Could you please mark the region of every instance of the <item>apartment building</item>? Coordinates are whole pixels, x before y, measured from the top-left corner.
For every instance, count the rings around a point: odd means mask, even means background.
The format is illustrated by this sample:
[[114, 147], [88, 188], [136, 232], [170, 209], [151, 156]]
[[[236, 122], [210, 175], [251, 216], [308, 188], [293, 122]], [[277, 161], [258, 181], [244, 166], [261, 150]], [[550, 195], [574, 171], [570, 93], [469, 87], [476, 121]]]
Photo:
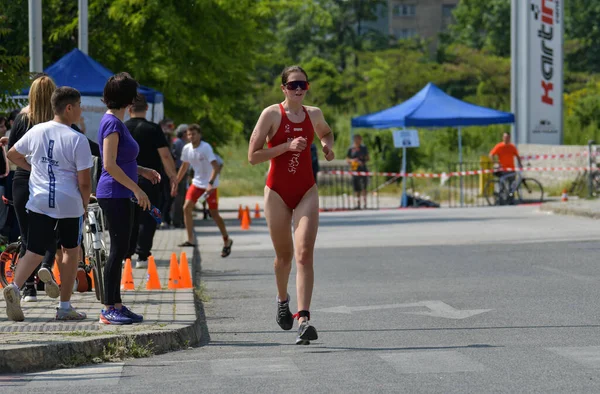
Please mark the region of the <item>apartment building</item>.
[[382, 7], [377, 11], [378, 17], [377, 21], [373, 21], [365, 23], [365, 27], [373, 28], [398, 39], [403, 39], [417, 37], [435, 40], [438, 33], [445, 31], [449, 25], [453, 20], [452, 12], [459, 2], [459, 0], [387, 0], [387, 7]]
[[431, 38], [435, 39], [438, 33], [443, 32], [453, 20], [452, 12], [459, 2], [459, 0], [388, 0], [388, 30], [389, 34], [399, 39], [408, 38], [419, 37], [428, 39]]

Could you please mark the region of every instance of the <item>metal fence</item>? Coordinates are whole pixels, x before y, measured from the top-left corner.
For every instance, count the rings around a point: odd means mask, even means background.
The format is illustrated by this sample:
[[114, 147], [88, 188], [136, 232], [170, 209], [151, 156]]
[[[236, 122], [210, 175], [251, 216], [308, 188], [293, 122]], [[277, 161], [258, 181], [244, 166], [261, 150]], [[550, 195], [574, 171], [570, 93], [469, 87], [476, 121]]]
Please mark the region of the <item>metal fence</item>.
[[[317, 175], [317, 182], [319, 189], [320, 207], [322, 210], [329, 211], [354, 209], [357, 207], [355, 193], [353, 187], [353, 176], [344, 172], [350, 171], [348, 166], [329, 166]], [[382, 176], [375, 175], [371, 176], [359, 177], [367, 180], [367, 209], [379, 209], [379, 195], [377, 192], [378, 185], [385, 180]], [[365, 209], [363, 205], [361, 196], [361, 209]]]
[[[483, 193], [485, 182], [494, 175], [490, 174], [478, 174], [476, 175], [469, 175], [453, 176], [448, 179], [447, 184], [447, 198], [449, 207], [479, 207], [488, 205]], [[449, 173], [456, 172], [460, 172], [475, 171], [483, 169], [491, 169], [489, 168], [482, 168], [481, 162], [463, 162], [462, 164], [454, 163], [449, 166]]]

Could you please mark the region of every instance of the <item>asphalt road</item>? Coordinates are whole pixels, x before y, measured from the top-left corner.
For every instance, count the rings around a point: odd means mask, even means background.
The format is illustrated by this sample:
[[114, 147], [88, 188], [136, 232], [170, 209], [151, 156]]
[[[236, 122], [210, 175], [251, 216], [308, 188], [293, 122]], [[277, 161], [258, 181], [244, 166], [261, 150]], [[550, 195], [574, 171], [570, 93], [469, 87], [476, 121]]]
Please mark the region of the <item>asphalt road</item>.
[[[270, 244], [262, 219], [253, 222], [250, 232], [239, 232], [234, 221], [229, 222], [235, 242], [232, 255], [227, 259], [218, 258], [219, 240], [215, 227], [206, 223], [200, 230], [204, 282], [211, 300], [205, 306], [210, 342], [202, 347], [149, 358], [95, 366], [18, 376], [0, 376], [0, 391], [62, 393], [65, 389], [95, 392], [161, 393], [166, 392], [269, 393], [297, 392], [334, 393], [426, 392], [431, 393], [600, 392], [600, 263], [600, 221], [539, 213], [536, 207], [492, 208], [334, 213], [322, 215], [316, 260], [316, 283], [311, 321], [321, 337], [309, 346], [294, 346], [295, 331], [281, 331], [275, 322], [275, 291]], [[291, 286], [293, 312], [296, 297]], [[290, 284], [294, 287], [294, 269]]]

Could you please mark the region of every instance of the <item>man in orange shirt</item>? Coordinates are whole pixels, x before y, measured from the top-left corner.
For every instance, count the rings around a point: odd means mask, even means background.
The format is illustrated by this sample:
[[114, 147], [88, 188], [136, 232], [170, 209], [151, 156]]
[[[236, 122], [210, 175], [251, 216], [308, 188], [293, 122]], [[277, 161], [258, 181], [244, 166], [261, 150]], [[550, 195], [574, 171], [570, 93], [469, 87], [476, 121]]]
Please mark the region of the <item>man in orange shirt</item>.
[[516, 177], [515, 172], [514, 158], [516, 157], [520, 170], [523, 168], [516, 146], [510, 142], [510, 133], [504, 133], [502, 138], [503, 142], [498, 143], [490, 152], [489, 156], [492, 161], [495, 161], [493, 156], [498, 156], [498, 160], [500, 165], [500, 170], [494, 173], [500, 178], [500, 183], [506, 191], [508, 191], [508, 195], [503, 198], [507, 198], [509, 204], [514, 204], [514, 198], [513, 187], [514, 187], [513, 183]]
[[[514, 158], [516, 158], [518, 162], [519, 168], [523, 168], [516, 146], [510, 142], [510, 133], [503, 133], [503, 142], [498, 143], [489, 153], [489, 157], [494, 161], [494, 156], [498, 156], [498, 160], [501, 168], [505, 173], [507, 169], [514, 169]], [[515, 172], [513, 171], [507, 171], [510, 172]]]

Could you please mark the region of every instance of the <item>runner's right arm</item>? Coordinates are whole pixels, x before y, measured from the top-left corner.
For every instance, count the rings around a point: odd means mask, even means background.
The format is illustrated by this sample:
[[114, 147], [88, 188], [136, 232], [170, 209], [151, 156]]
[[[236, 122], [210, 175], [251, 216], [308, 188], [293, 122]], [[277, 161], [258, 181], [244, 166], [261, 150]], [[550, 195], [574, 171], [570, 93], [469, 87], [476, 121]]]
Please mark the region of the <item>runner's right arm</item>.
[[306, 139], [299, 137], [291, 141], [279, 145], [272, 148], [264, 148], [265, 143], [267, 138], [277, 121], [280, 113], [276, 111], [277, 106], [272, 106], [267, 108], [262, 112], [251, 136], [249, 144], [248, 157], [250, 164], [255, 165], [267, 161], [288, 151], [293, 151], [298, 152], [302, 151], [307, 147], [307, 143]]

